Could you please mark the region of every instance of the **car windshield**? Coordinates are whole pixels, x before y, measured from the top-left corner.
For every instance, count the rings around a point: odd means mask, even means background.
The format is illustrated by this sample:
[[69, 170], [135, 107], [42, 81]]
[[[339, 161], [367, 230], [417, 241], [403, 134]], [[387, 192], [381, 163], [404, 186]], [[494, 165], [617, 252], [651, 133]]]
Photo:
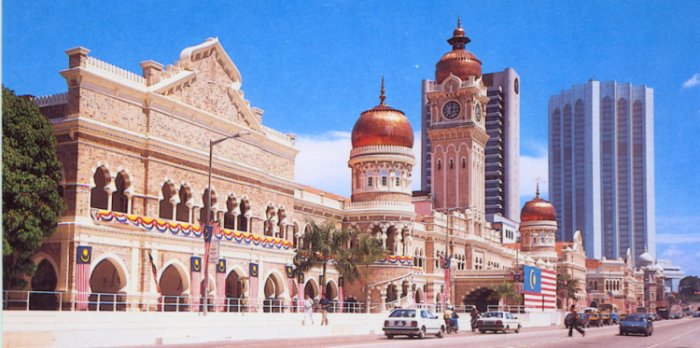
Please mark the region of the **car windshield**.
[[624, 320], [625, 321], [636, 322], [640, 322], [644, 321], [644, 317], [640, 315], [636, 315], [632, 314], [633, 315], [627, 315]]
[[503, 313], [499, 312], [487, 312], [483, 314], [483, 317], [488, 318], [501, 318], [503, 317]]
[[404, 309], [402, 310], [394, 310], [390, 315], [390, 317], [394, 317], [395, 318], [399, 317], [410, 318], [414, 318], [416, 314], [414, 310]]

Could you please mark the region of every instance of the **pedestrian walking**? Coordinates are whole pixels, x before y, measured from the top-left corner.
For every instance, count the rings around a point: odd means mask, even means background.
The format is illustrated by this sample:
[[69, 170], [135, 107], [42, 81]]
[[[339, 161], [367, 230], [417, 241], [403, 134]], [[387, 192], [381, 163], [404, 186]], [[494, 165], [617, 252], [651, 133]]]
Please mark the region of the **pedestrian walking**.
[[313, 317], [313, 306], [314, 304], [313, 299], [310, 298], [308, 294], [305, 294], [304, 309], [304, 318], [301, 325], [305, 325], [307, 317], [310, 321], [312, 326], [314, 324]]
[[330, 309], [330, 302], [326, 295], [324, 294], [320, 302], [321, 309], [322, 313], [322, 318], [321, 325], [328, 325], [328, 319], [327, 314]]
[[568, 316], [567, 317], [568, 322], [567, 324], [569, 327], [568, 337], [573, 337], [573, 330], [576, 329], [584, 338], [585, 336], [585, 331], [579, 327], [579, 316], [575, 305], [571, 305], [570, 308], [570, 312]]

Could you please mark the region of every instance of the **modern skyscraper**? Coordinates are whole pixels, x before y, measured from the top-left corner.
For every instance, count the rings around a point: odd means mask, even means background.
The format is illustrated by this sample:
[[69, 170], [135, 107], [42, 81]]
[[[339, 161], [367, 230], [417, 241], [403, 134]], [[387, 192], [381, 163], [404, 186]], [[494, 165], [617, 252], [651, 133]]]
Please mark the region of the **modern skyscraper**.
[[516, 223], [519, 222], [520, 205], [519, 178], [519, 113], [520, 109], [519, 88], [519, 75], [510, 67], [501, 72], [490, 73], [482, 75], [489, 99], [486, 109], [486, 128], [489, 138], [486, 148], [486, 209], [487, 219], [493, 223], [495, 215], [500, 215]]
[[550, 98], [548, 107], [549, 123], [549, 194], [557, 210], [559, 229], [558, 236], [560, 240], [571, 241], [575, 231], [580, 230], [583, 234], [585, 249], [588, 257], [600, 257], [617, 258], [626, 254], [626, 249], [630, 248], [635, 259], [647, 249], [655, 256], [655, 206], [654, 183], [653, 106], [653, 90], [643, 85], [619, 84], [614, 81], [602, 82], [591, 80], [585, 84], [577, 85]]

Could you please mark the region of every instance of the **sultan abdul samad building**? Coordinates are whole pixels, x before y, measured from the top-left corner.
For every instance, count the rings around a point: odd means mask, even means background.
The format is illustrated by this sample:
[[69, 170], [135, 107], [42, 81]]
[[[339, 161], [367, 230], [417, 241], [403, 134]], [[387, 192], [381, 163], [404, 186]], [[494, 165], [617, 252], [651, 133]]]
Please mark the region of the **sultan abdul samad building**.
[[[556, 309], [554, 278], [557, 269], [585, 281], [585, 256], [580, 236], [571, 243], [557, 243], [555, 207], [538, 197], [524, 206], [521, 217], [521, 243], [515, 245], [485, 220], [485, 108], [489, 100], [482, 78], [481, 61], [464, 47], [470, 40], [459, 25], [448, 42], [452, 47], [436, 64], [435, 81], [429, 81], [426, 93], [431, 121], [427, 131], [431, 144], [432, 192], [412, 192], [412, 169], [415, 165], [413, 129], [403, 112], [388, 105], [382, 84], [379, 104], [361, 113], [353, 130], [348, 165], [352, 173], [352, 195], [349, 199], [299, 184], [294, 180], [295, 137], [264, 126], [263, 111], [245, 99], [239, 70], [216, 38], [185, 49], [171, 66], [144, 60], [141, 74], [135, 74], [92, 57], [88, 48], [67, 49], [68, 68], [60, 72], [67, 82], [68, 92], [34, 99], [52, 123], [58, 142], [58, 155], [64, 166], [62, 189], [67, 208], [55, 233], [34, 257], [38, 270], [31, 289], [62, 292], [62, 302], [77, 301], [76, 309], [95, 309], [83, 301], [118, 302], [117, 309], [138, 306], [158, 307], [158, 297], [165, 298], [164, 310], [197, 310], [204, 277], [204, 250], [202, 221], [206, 221], [210, 141], [235, 136], [214, 146], [213, 158], [211, 218], [220, 221], [222, 228], [213, 238], [220, 243], [218, 258], [209, 269], [207, 290], [217, 310], [270, 310], [270, 305], [288, 305], [305, 293], [318, 299], [323, 288], [331, 299], [342, 303], [371, 301], [374, 310], [383, 306], [445, 303], [486, 305], [495, 303], [492, 286], [512, 281], [523, 265], [542, 270], [542, 291], [523, 303], [532, 308]], [[304, 233], [311, 222], [327, 222], [376, 237], [390, 256], [371, 266], [368, 295], [358, 283], [343, 282], [332, 266], [325, 280], [318, 269], [296, 277], [290, 271], [296, 248], [304, 244]], [[453, 256], [447, 276], [440, 262], [445, 255]], [[585, 289], [580, 289], [579, 301], [585, 301]]]

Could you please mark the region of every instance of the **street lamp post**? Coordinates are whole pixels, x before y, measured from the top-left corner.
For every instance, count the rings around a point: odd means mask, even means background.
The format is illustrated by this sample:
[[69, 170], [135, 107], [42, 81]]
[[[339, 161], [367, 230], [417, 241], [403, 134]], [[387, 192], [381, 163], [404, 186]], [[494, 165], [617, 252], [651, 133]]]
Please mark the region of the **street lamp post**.
[[[209, 153], [209, 169], [208, 174], [207, 197], [207, 204], [205, 208], [205, 230], [211, 226], [211, 216], [210, 218], [212, 200], [211, 197], [211, 185], [213, 166], [212, 167], [213, 159], [213, 146], [226, 140], [236, 138], [250, 134], [250, 131], [241, 131], [237, 133], [214, 141], [210, 140]], [[207, 245], [213, 236], [213, 229], [210, 228], [209, 235], [205, 234], [204, 238], [205, 244], [205, 258], [207, 261], [204, 265], [204, 278], [202, 295], [203, 311], [204, 315], [206, 315], [208, 308], [208, 265], [210, 261], [207, 256], [209, 251]]]

